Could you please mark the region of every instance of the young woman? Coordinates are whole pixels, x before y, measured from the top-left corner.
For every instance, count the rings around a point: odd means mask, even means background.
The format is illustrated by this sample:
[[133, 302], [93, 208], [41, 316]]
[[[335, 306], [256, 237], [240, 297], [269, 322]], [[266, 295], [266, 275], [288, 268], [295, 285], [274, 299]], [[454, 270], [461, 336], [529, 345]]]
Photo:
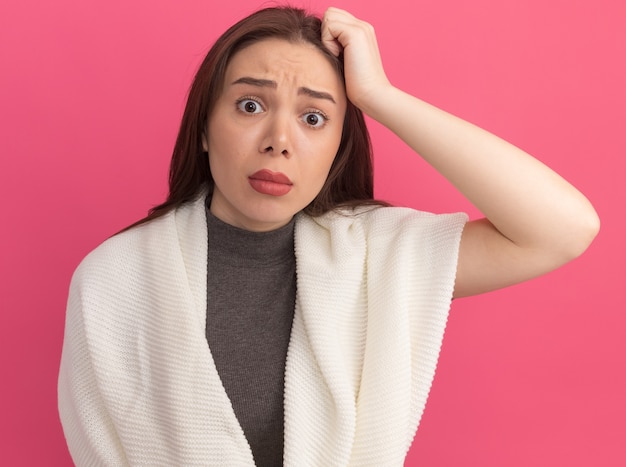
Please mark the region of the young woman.
[[[230, 28], [209, 51], [194, 80], [171, 162], [169, 198], [145, 219], [103, 243], [82, 262], [72, 280], [59, 382], [59, 409], [70, 451], [77, 465], [402, 465], [418, 425], [432, 380], [451, 299], [504, 287], [546, 273], [583, 253], [598, 231], [598, 219], [588, 200], [562, 178], [522, 151], [480, 129], [395, 88], [384, 74], [373, 28], [344, 11], [330, 8], [321, 20], [294, 8], [272, 8], [259, 11]], [[369, 140], [361, 111], [388, 127], [457, 187], [487, 218], [468, 222], [464, 214], [433, 215], [374, 201]]]

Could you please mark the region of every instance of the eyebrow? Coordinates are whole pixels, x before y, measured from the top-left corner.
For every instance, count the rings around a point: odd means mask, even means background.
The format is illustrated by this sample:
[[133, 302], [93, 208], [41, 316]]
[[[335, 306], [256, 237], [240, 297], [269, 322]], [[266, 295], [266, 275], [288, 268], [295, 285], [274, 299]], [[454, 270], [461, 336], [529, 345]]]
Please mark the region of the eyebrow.
[[303, 94], [314, 98], [321, 99], [325, 99], [330, 101], [334, 103], [336, 103], [332, 95], [326, 92], [312, 90], [312, 89], [305, 87], [301, 87], [297, 90], [299, 95]]
[[[254, 86], [259, 87], [268, 87], [273, 89], [277, 89], [277, 85], [276, 81], [264, 79], [255, 78], [251, 77], [241, 77], [236, 80], [232, 83], [233, 85], [238, 84], [245, 84]], [[298, 95], [306, 95], [318, 99], [323, 99], [331, 101], [332, 103], [336, 103], [335, 99], [333, 98], [331, 94], [326, 92], [313, 90], [307, 87], [300, 87], [298, 90]]]

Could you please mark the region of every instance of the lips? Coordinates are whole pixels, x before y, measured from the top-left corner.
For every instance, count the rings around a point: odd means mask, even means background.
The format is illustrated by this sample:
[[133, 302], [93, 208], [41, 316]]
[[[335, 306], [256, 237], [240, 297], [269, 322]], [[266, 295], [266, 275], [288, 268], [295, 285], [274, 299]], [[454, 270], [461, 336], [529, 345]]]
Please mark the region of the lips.
[[285, 175], [279, 172], [273, 172], [267, 169], [262, 169], [249, 176], [249, 182], [252, 188], [259, 193], [274, 196], [282, 196], [288, 193], [291, 189], [293, 185], [290, 179]]

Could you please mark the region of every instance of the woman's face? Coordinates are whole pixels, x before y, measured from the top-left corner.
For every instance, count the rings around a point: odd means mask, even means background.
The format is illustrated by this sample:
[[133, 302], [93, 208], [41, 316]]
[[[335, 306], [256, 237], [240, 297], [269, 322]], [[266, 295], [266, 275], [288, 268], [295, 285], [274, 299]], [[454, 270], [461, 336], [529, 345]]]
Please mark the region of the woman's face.
[[346, 97], [343, 82], [326, 57], [313, 45], [306, 43], [293, 43], [278, 39], [267, 39], [246, 47], [233, 56], [226, 70], [223, 90], [209, 119], [203, 145], [209, 156], [210, 169], [215, 183], [210, 209], [216, 217], [234, 226], [253, 231], [267, 231], [286, 225], [294, 215], [308, 205], [320, 191], [326, 179], [340, 143], [346, 106]]

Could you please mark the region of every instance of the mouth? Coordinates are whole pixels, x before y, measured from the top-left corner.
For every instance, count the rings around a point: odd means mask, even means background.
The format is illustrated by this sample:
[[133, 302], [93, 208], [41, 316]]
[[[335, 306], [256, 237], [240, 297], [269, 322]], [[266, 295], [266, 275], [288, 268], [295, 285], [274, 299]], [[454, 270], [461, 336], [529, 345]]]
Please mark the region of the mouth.
[[273, 196], [282, 196], [288, 193], [292, 189], [293, 184], [289, 178], [285, 174], [278, 172], [273, 172], [267, 169], [262, 169], [249, 176], [248, 179], [251, 186], [254, 190], [262, 194]]

